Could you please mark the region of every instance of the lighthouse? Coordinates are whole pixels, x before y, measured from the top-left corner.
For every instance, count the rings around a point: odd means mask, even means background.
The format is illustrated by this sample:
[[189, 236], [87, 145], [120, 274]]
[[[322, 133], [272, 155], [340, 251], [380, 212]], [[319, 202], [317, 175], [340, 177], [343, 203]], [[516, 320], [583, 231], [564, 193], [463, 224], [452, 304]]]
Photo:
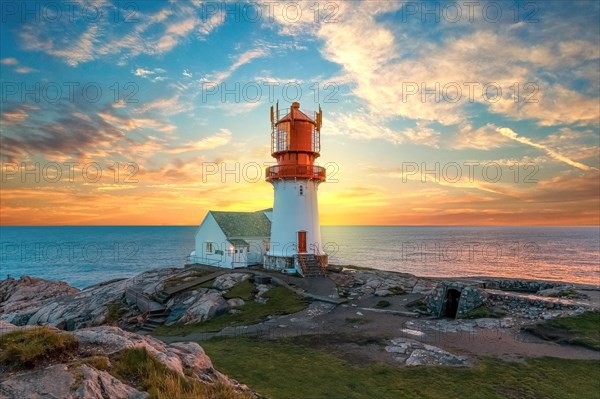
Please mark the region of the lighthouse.
[[278, 163], [266, 169], [266, 180], [272, 184], [274, 191], [274, 201], [272, 214], [270, 243], [264, 258], [265, 268], [297, 273], [305, 277], [315, 277], [324, 275], [323, 271], [327, 264], [327, 256], [322, 249], [318, 208], [318, 185], [325, 181], [326, 175], [324, 168], [314, 164], [315, 159], [320, 156], [320, 133], [322, 121], [322, 112], [320, 108], [318, 112], [301, 110], [299, 102], [293, 102], [289, 110], [281, 110], [285, 116], [281, 117], [278, 103], [275, 110], [271, 106], [271, 153]]

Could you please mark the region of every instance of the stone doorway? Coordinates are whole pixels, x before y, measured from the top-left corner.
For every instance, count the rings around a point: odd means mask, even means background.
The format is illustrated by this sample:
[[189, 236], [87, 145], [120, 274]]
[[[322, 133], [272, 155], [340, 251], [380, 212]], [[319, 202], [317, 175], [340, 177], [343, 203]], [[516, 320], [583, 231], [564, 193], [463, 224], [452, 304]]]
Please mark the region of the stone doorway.
[[461, 295], [461, 291], [454, 289], [447, 289], [446, 292], [442, 313], [442, 317], [445, 317], [455, 319], [457, 315], [458, 308]]

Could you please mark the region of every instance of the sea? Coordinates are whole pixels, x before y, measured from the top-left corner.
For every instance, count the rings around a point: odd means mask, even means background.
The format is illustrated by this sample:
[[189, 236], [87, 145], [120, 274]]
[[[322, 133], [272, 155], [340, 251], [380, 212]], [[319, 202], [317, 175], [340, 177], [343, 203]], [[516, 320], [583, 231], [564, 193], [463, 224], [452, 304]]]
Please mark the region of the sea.
[[[538, 279], [600, 285], [600, 227], [522, 227], [424, 226], [321, 226], [323, 249], [328, 255], [330, 264], [363, 266], [378, 269], [409, 273], [419, 276], [449, 277], [486, 276]], [[75, 287], [82, 288], [107, 280], [129, 277], [153, 268], [182, 267], [194, 246], [195, 226], [0, 226], [0, 279], [17, 278], [25, 275], [64, 281]]]

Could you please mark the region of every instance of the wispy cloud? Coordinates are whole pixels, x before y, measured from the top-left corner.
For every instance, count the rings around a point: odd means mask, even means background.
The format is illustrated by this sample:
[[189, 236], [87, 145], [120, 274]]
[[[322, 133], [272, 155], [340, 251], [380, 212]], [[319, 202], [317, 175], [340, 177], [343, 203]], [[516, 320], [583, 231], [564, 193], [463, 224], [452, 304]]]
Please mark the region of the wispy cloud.
[[217, 82], [221, 82], [225, 80], [231, 76], [234, 72], [242, 66], [248, 63], [257, 58], [265, 56], [268, 53], [264, 50], [259, 48], [249, 50], [240, 54], [230, 67], [223, 71], [218, 72], [214, 74], [214, 80]]
[[542, 144], [537, 143], [526, 137], [520, 136], [510, 128], [504, 128], [502, 127], [497, 129], [498, 132], [504, 136], [510, 139], [539, 149], [547, 153], [551, 157], [557, 160], [569, 165], [585, 171], [598, 170], [598, 169], [581, 163], [568, 158], [568, 157], [562, 155]]

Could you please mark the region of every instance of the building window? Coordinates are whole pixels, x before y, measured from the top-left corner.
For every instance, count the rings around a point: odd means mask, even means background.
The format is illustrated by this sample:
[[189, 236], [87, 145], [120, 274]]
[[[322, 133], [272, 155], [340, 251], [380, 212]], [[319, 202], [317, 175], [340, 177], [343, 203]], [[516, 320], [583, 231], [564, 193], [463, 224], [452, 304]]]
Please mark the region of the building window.
[[265, 244], [265, 250], [268, 251], [270, 250], [270, 241], [266, 241]]
[[246, 248], [246, 252], [249, 253], [250, 251], [250, 246], [247, 246]]
[[206, 253], [213, 253], [213, 243], [211, 242], [207, 242], [206, 245]]

